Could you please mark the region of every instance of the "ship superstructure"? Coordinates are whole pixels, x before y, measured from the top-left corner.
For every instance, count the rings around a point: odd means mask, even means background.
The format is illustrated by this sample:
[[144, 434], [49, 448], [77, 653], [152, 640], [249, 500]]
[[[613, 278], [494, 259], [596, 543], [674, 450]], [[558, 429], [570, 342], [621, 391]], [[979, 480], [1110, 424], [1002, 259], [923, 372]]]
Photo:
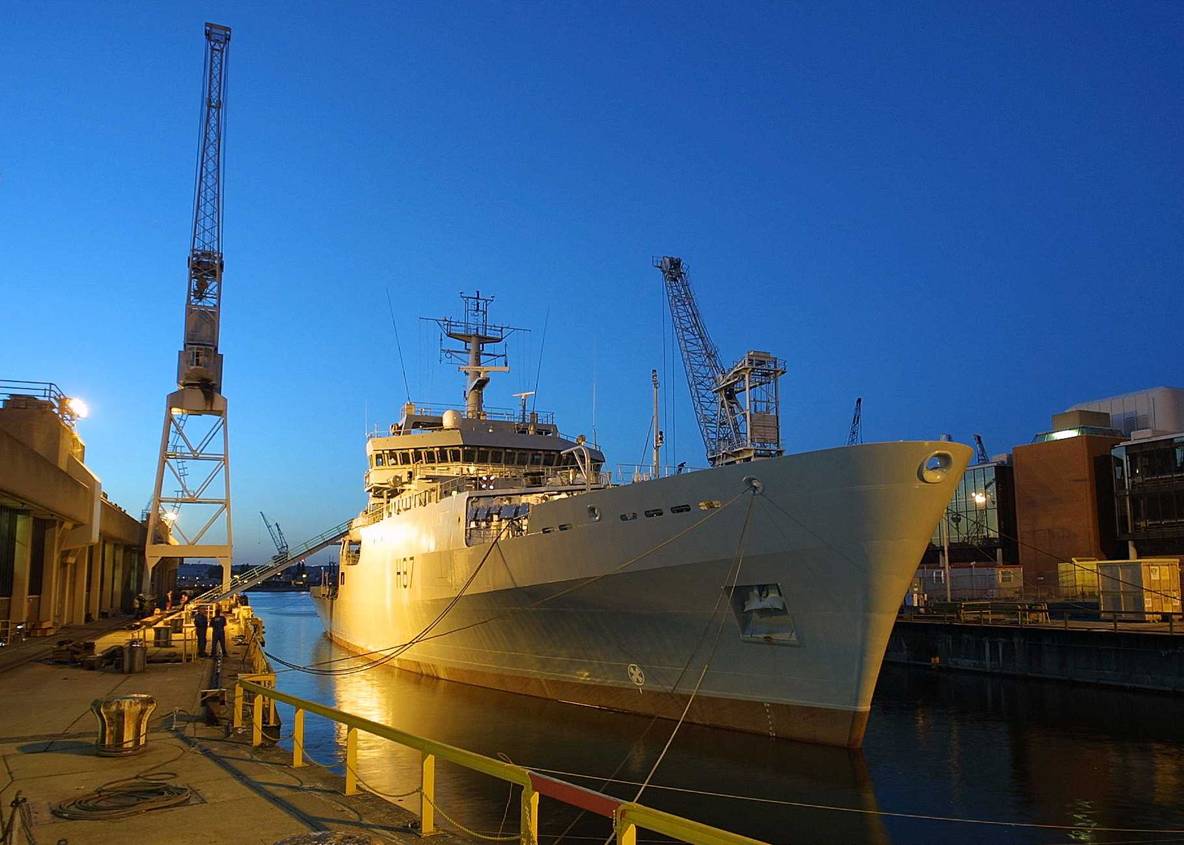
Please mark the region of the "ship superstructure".
[[634, 483], [612, 484], [601, 451], [582, 436], [563, 436], [550, 415], [528, 409], [496, 411], [483, 403], [490, 375], [509, 369], [499, 347], [511, 329], [488, 322], [489, 297], [465, 297], [464, 317], [437, 321], [465, 380], [463, 409], [408, 405], [386, 435], [367, 438], [366, 506], [343, 541], [336, 580], [312, 593], [329, 636], [360, 654], [358, 666], [385, 662], [435, 677], [567, 701], [678, 718], [706, 724], [844, 746], [861, 744], [875, 682], [895, 615], [925, 546], [971, 454], [968, 447], [941, 441], [874, 444], [732, 462], [693, 472], [638, 471]]

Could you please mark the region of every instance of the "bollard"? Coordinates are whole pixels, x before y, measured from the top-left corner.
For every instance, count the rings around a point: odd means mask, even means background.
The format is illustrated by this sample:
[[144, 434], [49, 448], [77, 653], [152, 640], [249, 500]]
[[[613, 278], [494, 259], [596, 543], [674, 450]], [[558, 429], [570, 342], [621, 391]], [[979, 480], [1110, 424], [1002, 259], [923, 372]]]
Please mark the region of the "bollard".
[[96, 743], [99, 756], [124, 756], [138, 753], [146, 747], [147, 735], [150, 719], [157, 702], [152, 696], [140, 694], [93, 700], [91, 707], [99, 721], [100, 732]]

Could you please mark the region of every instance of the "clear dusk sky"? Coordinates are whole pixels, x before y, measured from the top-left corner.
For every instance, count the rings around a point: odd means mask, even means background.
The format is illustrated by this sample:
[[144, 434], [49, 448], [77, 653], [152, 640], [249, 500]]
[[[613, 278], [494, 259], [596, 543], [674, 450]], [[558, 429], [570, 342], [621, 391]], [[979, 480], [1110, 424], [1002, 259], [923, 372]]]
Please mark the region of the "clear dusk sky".
[[271, 552], [257, 511], [279, 520], [294, 543], [348, 517], [362, 505], [363, 431], [396, 420], [405, 394], [386, 297], [390, 291], [414, 400], [460, 402], [461, 376], [436, 360], [437, 333], [416, 318], [455, 312], [460, 289], [495, 293], [494, 316], [534, 330], [510, 344], [512, 373], [494, 380], [486, 401], [504, 407], [539, 374], [539, 409], [554, 409], [564, 432], [596, 432], [612, 464], [643, 461], [652, 367], [664, 371], [669, 461], [705, 462], [680, 364], [672, 370], [670, 325], [652, 255], [683, 255], [714, 340], [727, 360], [753, 347], [783, 356], [783, 441], [795, 452], [843, 443], [855, 397], [863, 395], [866, 440], [984, 435], [992, 454], [1029, 440], [1058, 411], [1078, 401], [1181, 381], [1184, 295], [1184, 4], [1176, 3], [255, 3], [9, 3], [5, 5], [0, 186], [0, 377], [54, 381], [90, 402], [92, 416], [79, 425], [91, 463], [113, 499], [137, 514], [150, 498], [165, 395], [174, 388], [186, 275], [206, 19], [232, 26], [225, 203], [224, 391], [230, 401], [237, 549], [241, 563]]

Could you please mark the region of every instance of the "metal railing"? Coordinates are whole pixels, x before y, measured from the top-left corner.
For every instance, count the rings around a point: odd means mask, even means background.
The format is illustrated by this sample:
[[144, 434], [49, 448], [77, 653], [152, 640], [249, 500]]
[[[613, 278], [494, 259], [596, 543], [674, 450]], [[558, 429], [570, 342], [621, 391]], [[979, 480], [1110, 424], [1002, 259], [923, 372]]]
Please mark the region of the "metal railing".
[[1141, 610], [1100, 610], [1095, 607], [1087, 608], [1050, 607], [1045, 601], [963, 601], [950, 603], [933, 602], [922, 608], [905, 608], [900, 618], [914, 621], [949, 622], [964, 624], [1054, 628], [1086, 630], [1119, 630], [1176, 635], [1184, 635], [1184, 613], [1175, 611]]
[[295, 769], [305, 765], [304, 742], [305, 713], [312, 713], [346, 727], [344, 794], [351, 795], [358, 793], [357, 754], [359, 732], [386, 739], [421, 753], [420, 834], [425, 837], [436, 832], [435, 766], [438, 759], [521, 787], [519, 842], [523, 845], [538, 845], [539, 800], [542, 795], [612, 820], [617, 845], [636, 845], [639, 827], [694, 845], [764, 845], [760, 841], [553, 778], [510, 763], [406, 732], [386, 725], [277, 690], [274, 673], [240, 675], [234, 690], [234, 728], [242, 728], [246, 693], [253, 695], [251, 738], [252, 747], [263, 744], [264, 710], [269, 711], [269, 725], [277, 724], [275, 709], [277, 701], [294, 707], [292, 765]]

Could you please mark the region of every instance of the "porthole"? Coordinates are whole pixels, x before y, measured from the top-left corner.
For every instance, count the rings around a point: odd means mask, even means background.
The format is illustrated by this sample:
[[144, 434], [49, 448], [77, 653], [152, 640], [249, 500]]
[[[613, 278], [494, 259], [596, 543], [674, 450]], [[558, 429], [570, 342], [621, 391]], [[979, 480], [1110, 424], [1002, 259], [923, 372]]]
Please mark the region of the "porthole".
[[670, 508], [670, 512], [673, 514], [677, 514], [686, 513], [691, 510], [690, 506], [686, 504], [677, 505]]
[[632, 521], [637, 519], [637, 515], [636, 511], [631, 513], [624, 513], [620, 514], [620, 520], [623, 522]]
[[600, 521], [601, 517], [600, 511], [598, 507], [590, 504], [587, 509], [588, 515], [591, 520], [596, 522]]
[[703, 500], [698, 503], [699, 510], [711, 510], [720, 508], [723, 504], [718, 500]]
[[570, 530], [572, 526], [569, 524], [561, 524], [557, 527], [561, 531], [565, 531]]
[[663, 510], [659, 508], [655, 509], [647, 509], [644, 513], [647, 518], [659, 517], [663, 515]]

